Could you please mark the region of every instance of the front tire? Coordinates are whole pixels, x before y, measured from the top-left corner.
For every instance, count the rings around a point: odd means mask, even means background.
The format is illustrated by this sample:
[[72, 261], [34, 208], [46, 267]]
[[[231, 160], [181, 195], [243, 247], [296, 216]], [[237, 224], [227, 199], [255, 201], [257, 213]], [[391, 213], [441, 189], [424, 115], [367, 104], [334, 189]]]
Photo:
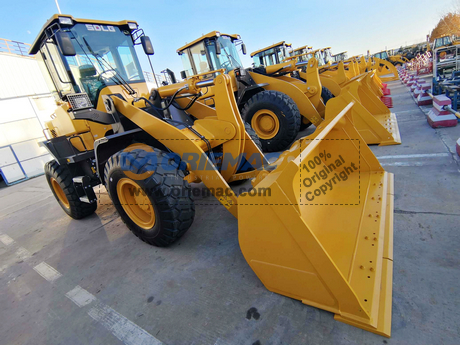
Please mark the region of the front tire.
[[53, 160], [46, 163], [44, 168], [46, 179], [56, 199], [66, 214], [75, 219], [82, 219], [94, 213], [97, 208], [97, 203], [86, 203], [81, 201], [78, 193], [73, 183], [72, 175], [68, 166], [64, 165], [60, 165], [54, 160]]
[[105, 166], [104, 173], [105, 184], [110, 197], [122, 220], [135, 235], [145, 242], [154, 246], [165, 247], [178, 240], [189, 228], [194, 221], [195, 209], [190, 185], [184, 179], [184, 172], [180, 170], [176, 160], [161, 150], [153, 149], [150, 153], [140, 148], [128, 152], [122, 151], [110, 157]]
[[245, 130], [251, 138], [252, 140], [255, 144], [261, 151], [263, 150], [261, 141], [257, 134], [251, 127], [249, 123], [245, 122], [244, 121]]
[[263, 151], [268, 152], [281, 151], [287, 149], [295, 139], [300, 129], [301, 116], [297, 106], [291, 98], [281, 92], [275, 91], [262, 91], [252, 96], [243, 107], [242, 114], [244, 121], [248, 122], [261, 140]]

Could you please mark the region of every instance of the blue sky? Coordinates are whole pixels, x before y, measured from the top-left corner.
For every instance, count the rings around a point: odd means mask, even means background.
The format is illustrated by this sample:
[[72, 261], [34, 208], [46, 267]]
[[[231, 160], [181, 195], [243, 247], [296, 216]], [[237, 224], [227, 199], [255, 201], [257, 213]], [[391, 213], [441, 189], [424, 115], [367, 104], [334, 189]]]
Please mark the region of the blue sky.
[[[151, 58], [156, 73], [167, 67], [171, 69], [178, 75], [183, 66], [176, 51], [179, 47], [210, 31], [216, 30], [226, 33], [239, 33], [247, 46], [248, 54], [241, 59], [247, 68], [251, 63], [249, 53], [274, 43], [284, 40], [296, 47], [308, 44], [316, 48], [331, 46], [333, 54], [348, 50], [349, 55], [364, 54], [369, 49], [372, 53], [387, 48], [396, 48], [406, 44], [411, 44], [424, 40], [426, 36], [434, 27], [441, 16], [454, 6], [453, 0], [355, 1], [296, 1], [288, 0], [222, 1], [148, 0], [123, 1], [115, 0], [58, 0], [62, 13], [70, 14], [75, 17], [117, 21], [126, 19], [137, 21], [151, 39], [155, 49], [155, 55]], [[28, 43], [32, 43], [45, 21], [57, 11], [54, 0], [27, 1], [23, 0], [3, 1], [0, 25], [0, 37]], [[147, 61], [143, 56], [141, 60], [144, 70], [151, 71]]]

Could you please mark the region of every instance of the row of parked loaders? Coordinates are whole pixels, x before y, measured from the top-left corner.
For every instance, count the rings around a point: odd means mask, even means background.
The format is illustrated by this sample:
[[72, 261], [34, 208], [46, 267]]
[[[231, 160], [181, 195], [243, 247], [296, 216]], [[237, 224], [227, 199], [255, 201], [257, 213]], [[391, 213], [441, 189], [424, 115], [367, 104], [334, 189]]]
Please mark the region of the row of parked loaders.
[[[98, 205], [93, 186], [104, 185], [120, 216], [131, 231], [143, 241], [156, 246], [167, 246], [182, 236], [193, 224], [195, 209], [192, 186], [202, 182], [221, 204], [238, 219], [238, 234], [241, 250], [249, 265], [269, 290], [301, 301], [306, 304], [333, 312], [337, 320], [389, 337], [391, 326], [393, 252], [393, 175], [384, 170], [368, 146], [401, 144], [396, 118], [380, 100], [385, 86], [377, 74], [376, 62], [362, 58], [318, 67], [318, 58], [286, 57], [276, 63], [243, 68], [238, 55], [239, 48], [245, 53], [246, 49], [239, 36], [212, 32], [178, 49], [184, 64], [183, 80], [148, 90], [134, 46], [141, 45], [147, 55], [154, 55], [150, 40], [134, 21], [109, 22], [74, 18], [69, 15], [55, 15], [47, 21], [31, 48], [30, 54], [36, 54], [56, 93], [57, 107], [46, 127], [46, 140], [41, 143], [55, 157], [44, 168], [51, 189], [62, 208], [70, 216], [79, 219], [94, 213]], [[250, 192], [236, 195], [230, 185], [249, 180], [253, 188]], [[299, 131], [313, 124], [316, 128], [313, 133], [297, 140]], [[278, 152], [275, 159], [268, 160], [263, 152]]]

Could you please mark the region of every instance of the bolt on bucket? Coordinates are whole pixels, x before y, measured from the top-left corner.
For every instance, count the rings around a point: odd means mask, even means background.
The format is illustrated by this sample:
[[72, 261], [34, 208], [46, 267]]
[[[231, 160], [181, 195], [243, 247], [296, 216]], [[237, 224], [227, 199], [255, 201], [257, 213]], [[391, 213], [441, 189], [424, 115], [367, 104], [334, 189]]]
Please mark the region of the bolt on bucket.
[[351, 101], [334, 117], [327, 118], [312, 135], [297, 141], [272, 164], [271, 171], [262, 171], [252, 183], [265, 192], [254, 195], [247, 193], [238, 196], [239, 243], [244, 257], [268, 290], [299, 300], [306, 304], [335, 313], [335, 319], [372, 332], [389, 337], [391, 332], [393, 249], [393, 175], [384, 171], [377, 159], [353, 125], [352, 112], [357, 103]]

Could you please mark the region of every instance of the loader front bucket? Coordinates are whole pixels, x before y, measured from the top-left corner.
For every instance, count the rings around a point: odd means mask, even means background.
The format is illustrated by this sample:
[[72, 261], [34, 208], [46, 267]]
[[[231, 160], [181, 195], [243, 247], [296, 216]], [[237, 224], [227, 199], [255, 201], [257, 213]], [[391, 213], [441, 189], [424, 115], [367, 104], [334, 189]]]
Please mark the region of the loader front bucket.
[[[359, 78], [356, 78], [348, 83], [342, 89], [339, 97], [335, 97], [341, 102], [340, 108], [351, 102], [357, 102], [351, 111], [351, 117], [354, 125], [367, 144], [377, 144], [381, 146], [401, 144], [401, 138], [397, 121], [395, 114], [391, 112], [374, 92], [372, 89], [372, 74], [366, 74]], [[328, 102], [327, 107], [334, 107]]]
[[399, 80], [399, 74], [396, 68], [391, 62], [377, 58], [373, 58], [375, 59], [375, 66], [372, 68], [376, 68], [377, 74], [380, 77], [381, 81], [385, 82]]
[[[248, 263], [268, 290], [299, 300], [306, 304], [335, 313], [335, 319], [377, 334], [389, 337], [391, 333], [393, 250], [393, 175], [385, 171], [353, 125], [351, 112], [357, 103], [350, 102], [337, 114], [326, 114], [326, 119], [311, 136], [299, 140], [274, 163], [277, 167], [270, 171], [262, 171], [256, 179], [253, 190], [238, 197], [239, 242], [243, 254]], [[329, 101], [341, 104], [336, 98]]]

